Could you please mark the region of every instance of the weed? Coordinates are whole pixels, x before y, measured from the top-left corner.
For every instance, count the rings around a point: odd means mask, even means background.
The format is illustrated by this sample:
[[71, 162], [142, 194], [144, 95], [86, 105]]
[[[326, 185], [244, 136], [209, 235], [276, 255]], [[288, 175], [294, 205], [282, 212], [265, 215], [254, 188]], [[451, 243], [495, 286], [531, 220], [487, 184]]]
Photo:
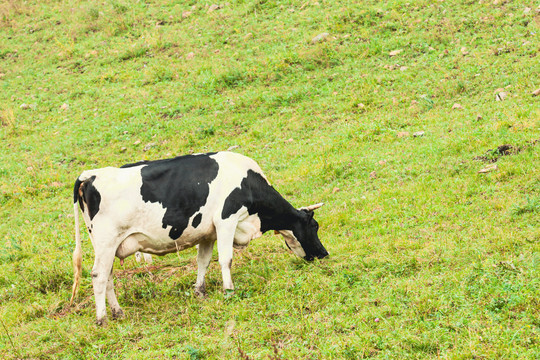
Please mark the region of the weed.
[[540, 213], [540, 196], [535, 196], [537, 197], [527, 197], [526, 202], [526, 203], [521, 205], [519, 204], [514, 204], [511, 209], [510, 211], [513, 216], [518, 216], [529, 213]]

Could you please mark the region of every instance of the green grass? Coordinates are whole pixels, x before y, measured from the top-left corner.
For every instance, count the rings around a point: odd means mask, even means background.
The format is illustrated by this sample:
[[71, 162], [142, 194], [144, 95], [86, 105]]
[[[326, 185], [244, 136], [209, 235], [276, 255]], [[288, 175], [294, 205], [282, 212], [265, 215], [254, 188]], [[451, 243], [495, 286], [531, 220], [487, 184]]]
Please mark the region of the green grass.
[[[540, 15], [537, 3], [526, 1], [265, 1], [232, 1], [209, 13], [210, 1], [35, 1], [5, 0], [0, 5], [0, 357], [10, 359], [22, 358], [319, 359], [540, 359], [540, 141], [540, 98], [531, 95], [539, 87]], [[129, 258], [123, 268], [115, 263], [117, 295], [128, 317], [96, 328], [90, 272], [94, 253], [87, 235], [83, 233], [84, 273], [76, 307], [68, 307], [72, 279], [71, 254], [73, 249], [72, 184], [82, 170], [196, 152], [224, 150], [237, 144], [238, 151], [257, 160], [274, 186], [296, 206], [326, 202], [317, 213], [321, 239], [332, 256], [309, 264], [291, 254], [279, 238], [268, 233], [234, 256], [233, 277], [237, 290], [229, 299], [223, 295], [216, 253], [207, 276], [209, 297], [203, 301], [192, 295], [196, 272], [195, 249], [156, 259], [149, 270]], [[520, 149], [505, 157], [492, 151], [505, 143]], [[477, 173], [495, 161], [498, 168], [488, 173]], [[313, 37], [329, 32], [325, 41], [312, 43]], [[508, 92], [504, 101], [496, 101], [497, 92]]]

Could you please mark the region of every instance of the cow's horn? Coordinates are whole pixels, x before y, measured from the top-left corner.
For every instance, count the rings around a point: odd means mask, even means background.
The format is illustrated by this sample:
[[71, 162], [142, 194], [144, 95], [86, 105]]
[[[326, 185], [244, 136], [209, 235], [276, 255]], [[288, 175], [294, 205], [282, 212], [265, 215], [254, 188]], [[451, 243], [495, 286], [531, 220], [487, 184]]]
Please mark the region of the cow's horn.
[[312, 211], [317, 209], [324, 205], [324, 203], [316, 203], [318, 204], [308, 205], [310, 206], [300, 208], [299, 210], [303, 210]]

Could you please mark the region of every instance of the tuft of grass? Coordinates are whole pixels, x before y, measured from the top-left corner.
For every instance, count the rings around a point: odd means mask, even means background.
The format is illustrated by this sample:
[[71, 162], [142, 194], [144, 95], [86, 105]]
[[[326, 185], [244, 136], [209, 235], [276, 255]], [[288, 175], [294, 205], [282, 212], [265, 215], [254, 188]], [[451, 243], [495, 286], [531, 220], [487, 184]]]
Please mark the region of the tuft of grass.
[[540, 213], [540, 196], [535, 196], [537, 197], [527, 197], [526, 202], [525, 204], [514, 204], [511, 209], [511, 214], [515, 216], [517, 216], [529, 213]]

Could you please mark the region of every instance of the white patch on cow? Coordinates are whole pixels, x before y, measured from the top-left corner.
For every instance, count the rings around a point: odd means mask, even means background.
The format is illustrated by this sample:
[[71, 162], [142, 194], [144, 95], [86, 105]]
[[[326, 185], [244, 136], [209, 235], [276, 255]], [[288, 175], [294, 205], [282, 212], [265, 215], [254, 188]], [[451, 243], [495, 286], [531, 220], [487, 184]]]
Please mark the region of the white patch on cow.
[[303, 258], [307, 255], [306, 254], [302, 246], [295, 236], [294, 235], [292, 231], [288, 230], [279, 230], [278, 232], [283, 236], [286, 242], [292, 251], [298, 256]]
[[234, 236], [234, 241], [233, 246], [237, 249], [243, 249], [249, 245], [250, 241], [261, 236], [262, 236], [261, 227], [261, 223], [260, 219], [256, 214], [250, 215], [247, 213], [247, 209], [242, 209], [241, 207], [240, 211], [244, 215], [239, 219]]

